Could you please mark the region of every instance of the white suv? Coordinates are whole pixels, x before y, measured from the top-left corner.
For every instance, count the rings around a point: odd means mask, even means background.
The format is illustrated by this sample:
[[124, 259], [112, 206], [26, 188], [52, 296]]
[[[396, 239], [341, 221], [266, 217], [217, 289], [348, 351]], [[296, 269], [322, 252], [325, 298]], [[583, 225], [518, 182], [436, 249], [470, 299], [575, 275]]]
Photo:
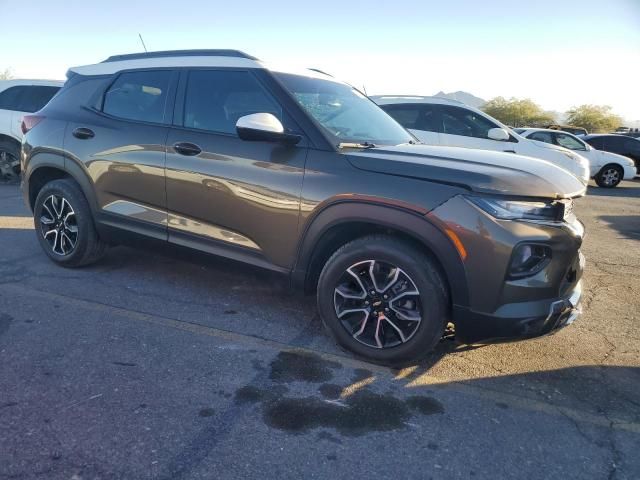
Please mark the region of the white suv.
[[571, 172], [586, 184], [590, 176], [588, 159], [565, 148], [524, 138], [484, 112], [454, 100], [438, 97], [410, 96], [372, 96], [371, 99], [375, 102], [421, 141], [428, 144], [460, 147], [509, 152], [549, 161]]
[[580, 138], [568, 132], [550, 129], [530, 128], [518, 128], [513, 131], [526, 138], [556, 145], [578, 152], [589, 160], [591, 174], [598, 186], [605, 188], [614, 188], [623, 180], [632, 180], [636, 175], [636, 167], [634, 161], [624, 156], [596, 149]]
[[22, 136], [21, 125], [22, 117], [26, 114], [36, 112], [46, 105], [62, 86], [64, 82], [43, 80], [1, 80], [0, 85], [0, 178], [15, 178], [19, 173], [19, 155]]

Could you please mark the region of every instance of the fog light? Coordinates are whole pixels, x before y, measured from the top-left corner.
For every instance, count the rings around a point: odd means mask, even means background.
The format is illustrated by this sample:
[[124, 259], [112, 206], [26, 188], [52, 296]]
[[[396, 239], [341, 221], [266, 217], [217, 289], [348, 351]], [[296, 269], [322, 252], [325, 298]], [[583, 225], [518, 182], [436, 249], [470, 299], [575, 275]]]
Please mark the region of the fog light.
[[534, 275], [542, 270], [548, 264], [551, 259], [551, 250], [548, 246], [539, 244], [521, 244], [516, 247], [513, 253], [510, 266], [509, 275], [512, 278], [519, 278]]

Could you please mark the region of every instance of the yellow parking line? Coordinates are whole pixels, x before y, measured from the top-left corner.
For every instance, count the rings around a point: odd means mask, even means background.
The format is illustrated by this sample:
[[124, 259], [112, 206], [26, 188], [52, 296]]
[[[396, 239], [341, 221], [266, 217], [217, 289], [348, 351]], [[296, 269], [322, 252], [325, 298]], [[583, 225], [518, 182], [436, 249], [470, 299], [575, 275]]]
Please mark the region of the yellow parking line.
[[27, 229], [34, 230], [34, 222], [32, 217], [12, 216], [0, 216], [0, 229]]

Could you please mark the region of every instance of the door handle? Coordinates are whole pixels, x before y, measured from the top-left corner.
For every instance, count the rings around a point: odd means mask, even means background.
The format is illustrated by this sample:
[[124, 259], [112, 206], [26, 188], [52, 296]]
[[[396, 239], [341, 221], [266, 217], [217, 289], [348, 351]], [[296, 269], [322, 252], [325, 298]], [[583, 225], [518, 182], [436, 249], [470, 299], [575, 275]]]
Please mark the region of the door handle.
[[92, 138], [96, 135], [95, 134], [91, 129], [83, 127], [79, 127], [72, 131], [73, 136], [79, 139], [88, 139]]
[[178, 142], [173, 145], [174, 150], [178, 153], [185, 156], [195, 156], [201, 153], [202, 149], [197, 145], [192, 143], [186, 142]]
[[514, 154], [516, 153], [515, 150], [504, 150], [505, 153], [514, 153]]

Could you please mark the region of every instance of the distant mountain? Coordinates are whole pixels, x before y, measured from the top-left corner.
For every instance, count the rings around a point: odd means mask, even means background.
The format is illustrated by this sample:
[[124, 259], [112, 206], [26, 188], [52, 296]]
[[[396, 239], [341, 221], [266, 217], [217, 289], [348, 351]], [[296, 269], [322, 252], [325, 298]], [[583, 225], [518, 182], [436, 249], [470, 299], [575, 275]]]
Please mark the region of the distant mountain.
[[486, 103], [486, 100], [475, 96], [467, 92], [461, 91], [446, 93], [440, 90], [435, 96], [443, 97], [448, 98], [459, 101], [467, 105], [471, 106], [475, 108], [479, 108]]

